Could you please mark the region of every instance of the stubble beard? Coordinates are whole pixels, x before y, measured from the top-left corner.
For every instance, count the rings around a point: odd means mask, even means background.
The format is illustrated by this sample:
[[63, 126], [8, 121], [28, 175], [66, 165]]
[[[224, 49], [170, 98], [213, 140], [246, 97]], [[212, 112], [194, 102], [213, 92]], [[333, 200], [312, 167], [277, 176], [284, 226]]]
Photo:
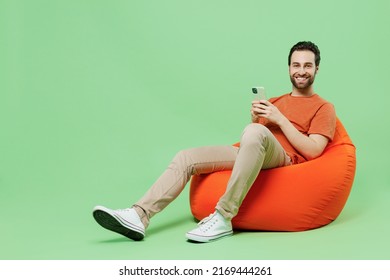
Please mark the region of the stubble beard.
[[314, 76], [310, 76], [307, 80], [306, 83], [301, 84], [297, 83], [294, 77], [292, 76], [290, 76], [290, 80], [294, 87], [298, 89], [306, 89], [310, 87], [314, 82], [315, 77]]

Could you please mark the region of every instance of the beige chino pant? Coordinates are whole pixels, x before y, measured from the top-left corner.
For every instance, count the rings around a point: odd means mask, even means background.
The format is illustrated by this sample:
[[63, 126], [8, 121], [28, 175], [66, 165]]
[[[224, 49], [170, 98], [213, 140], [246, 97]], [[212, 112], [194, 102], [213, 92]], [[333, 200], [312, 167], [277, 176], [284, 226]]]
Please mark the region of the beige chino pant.
[[175, 156], [166, 170], [157, 180], [140, 200], [133, 205], [140, 216], [143, 223], [148, 226], [150, 218], [162, 210], [179, 195], [193, 175], [205, 174], [225, 170], [232, 170], [231, 176], [228, 182], [227, 189], [217, 203], [216, 208], [226, 219], [230, 220], [236, 215], [243, 200], [247, 194], [250, 188], [262, 169], [274, 168], [291, 164], [291, 160], [269, 129], [262, 125], [253, 123], [245, 127], [240, 142], [240, 147], [228, 146], [209, 146], [189, 149], [181, 151]]

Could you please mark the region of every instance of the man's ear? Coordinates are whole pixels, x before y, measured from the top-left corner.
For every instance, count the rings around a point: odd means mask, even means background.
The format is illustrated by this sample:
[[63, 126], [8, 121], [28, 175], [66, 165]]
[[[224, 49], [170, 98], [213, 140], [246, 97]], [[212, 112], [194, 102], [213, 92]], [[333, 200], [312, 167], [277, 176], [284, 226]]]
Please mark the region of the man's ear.
[[319, 66], [316, 66], [316, 70], [315, 73], [317, 74], [319, 70]]

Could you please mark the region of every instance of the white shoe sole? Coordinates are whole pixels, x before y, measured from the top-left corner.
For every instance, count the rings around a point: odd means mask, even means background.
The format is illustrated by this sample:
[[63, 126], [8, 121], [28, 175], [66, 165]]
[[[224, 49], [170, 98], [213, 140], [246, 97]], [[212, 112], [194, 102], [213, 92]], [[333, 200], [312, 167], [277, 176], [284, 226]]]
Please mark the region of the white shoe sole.
[[188, 233], [186, 234], [186, 238], [191, 241], [194, 241], [204, 243], [215, 241], [221, 239], [221, 238], [233, 235], [233, 230], [225, 232], [216, 235], [210, 236], [205, 236]]
[[109, 210], [99, 209], [95, 209], [93, 212], [93, 216], [97, 223], [98, 223], [103, 227], [109, 230], [113, 231], [133, 240], [138, 241], [142, 240], [145, 235], [143, 231], [138, 227], [126, 221], [125, 225], [123, 221], [113, 213], [110, 213]]

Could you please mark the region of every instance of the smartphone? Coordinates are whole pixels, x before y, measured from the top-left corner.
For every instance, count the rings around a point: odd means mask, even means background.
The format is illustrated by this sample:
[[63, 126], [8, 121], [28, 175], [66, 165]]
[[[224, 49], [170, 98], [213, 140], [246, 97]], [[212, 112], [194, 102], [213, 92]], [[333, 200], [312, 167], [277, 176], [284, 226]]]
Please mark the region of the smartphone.
[[255, 98], [255, 100], [266, 100], [265, 88], [263, 87], [252, 87], [252, 93], [254, 94]]

